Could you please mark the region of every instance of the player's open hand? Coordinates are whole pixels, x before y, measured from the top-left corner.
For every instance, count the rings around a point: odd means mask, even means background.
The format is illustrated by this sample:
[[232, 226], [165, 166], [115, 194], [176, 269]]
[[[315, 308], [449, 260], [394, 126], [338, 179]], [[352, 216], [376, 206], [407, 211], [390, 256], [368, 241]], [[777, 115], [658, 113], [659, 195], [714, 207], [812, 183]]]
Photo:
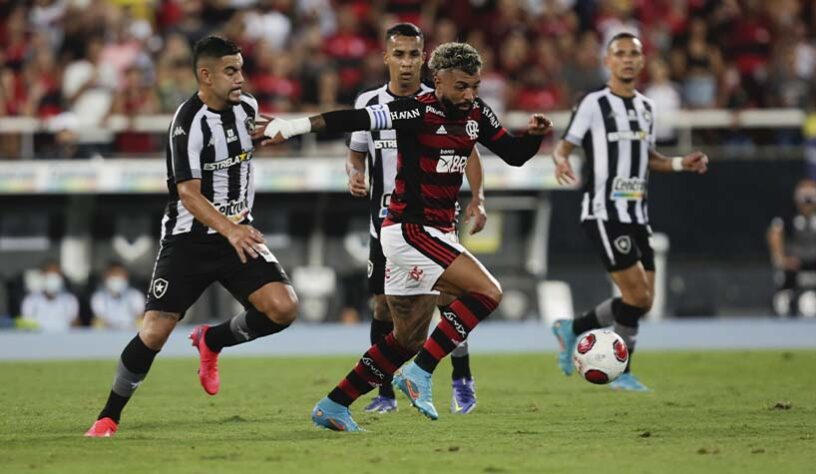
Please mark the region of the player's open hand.
[[473, 199], [468, 205], [466, 209], [465, 222], [467, 224], [472, 221], [472, 225], [469, 231], [469, 235], [473, 235], [483, 230], [487, 220], [487, 216], [483, 199]]
[[706, 154], [700, 151], [695, 151], [683, 157], [683, 169], [687, 171], [695, 172], [699, 174], [703, 174], [707, 172], [708, 168], [708, 162], [709, 160]]
[[259, 255], [254, 245], [264, 244], [265, 240], [261, 232], [249, 225], [235, 225], [229, 232], [226, 237], [230, 243], [235, 249], [242, 263], [247, 263], [247, 255], [255, 260]]
[[350, 194], [356, 197], [366, 197], [368, 194], [368, 189], [366, 185], [365, 177], [364, 173], [352, 168], [349, 175], [348, 180], [348, 187]]
[[276, 145], [284, 142], [290, 134], [288, 132], [292, 125], [286, 120], [265, 115], [261, 115], [261, 120], [257, 121], [255, 128], [251, 136], [253, 141], [259, 144], [258, 146]]
[[533, 135], [544, 135], [551, 130], [553, 125], [551, 120], [546, 117], [542, 114], [533, 114], [530, 118], [528, 124], [528, 134]]
[[577, 182], [574, 172], [568, 159], [564, 158], [554, 158], [555, 166], [555, 176], [559, 185], [571, 185]]

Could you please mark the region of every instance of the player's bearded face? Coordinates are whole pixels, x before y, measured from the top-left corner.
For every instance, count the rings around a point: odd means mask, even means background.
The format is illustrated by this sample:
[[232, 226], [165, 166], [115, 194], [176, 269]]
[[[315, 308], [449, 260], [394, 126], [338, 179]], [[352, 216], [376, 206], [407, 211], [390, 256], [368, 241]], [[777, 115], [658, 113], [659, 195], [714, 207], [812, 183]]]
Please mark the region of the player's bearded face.
[[452, 118], [464, 117], [469, 113], [472, 108], [478, 93], [478, 89], [480, 82], [480, 76], [479, 71], [472, 75], [460, 70], [453, 69], [441, 71], [435, 75], [435, 83], [438, 96], [444, 107], [446, 115]]

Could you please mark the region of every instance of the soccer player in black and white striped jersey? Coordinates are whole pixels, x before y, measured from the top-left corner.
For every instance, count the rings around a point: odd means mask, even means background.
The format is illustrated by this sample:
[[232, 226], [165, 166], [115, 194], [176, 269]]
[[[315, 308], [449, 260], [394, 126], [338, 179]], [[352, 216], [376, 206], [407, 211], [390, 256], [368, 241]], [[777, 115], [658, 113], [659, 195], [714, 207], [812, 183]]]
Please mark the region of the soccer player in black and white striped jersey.
[[[380, 232], [395, 185], [398, 156], [396, 130], [358, 131], [351, 134], [346, 168], [349, 179], [349, 189], [352, 195], [370, 198], [370, 252], [368, 264], [369, 291], [374, 295], [374, 312], [370, 334], [371, 343], [375, 344], [394, 330], [394, 318], [386, 300], [384, 283], [386, 262], [380, 241]], [[425, 59], [423, 33], [417, 26], [409, 23], [400, 23], [386, 30], [386, 48], [384, 59], [389, 71], [389, 81], [381, 86], [361, 92], [355, 102], [355, 108], [362, 108], [376, 104], [385, 104], [397, 99], [429, 92], [434, 89], [421, 82], [421, 71]], [[469, 414], [476, 406], [475, 386], [470, 368], [468, 344], [465, 340], [450, 354], [453, 368], [451, 411], [456, 414]], [[466, 164], [465, 173], [471, 188], [472, 198], [465, 212], [466, 222], [473, 221], [469, 234], [480, 232], [487, 221], [484, 206], [483, 173], [478, 151], [474, 148]], [[401, 296], [416, 314], [432, 313], [435, 306], [444, 307], [454, 299], [451, 295], [438, 295]], [[379, 387], [378, 394], [364, 409], [369, 412], [387, 413], [398, 409], [392, 385], [386, 382]], [[420, 345], [426, 340], [421, 333], [416, 333], [415, 344]], [[410, 318], [400, 314], [398, 323], [411, 324]], [[366, 185], [366, 162], [370, 183]]]
[[266, 246], [262, 234], [250, 225], [254, 191], [251, 160], [254, 147], [252, 136], [259, 113], [257, 101], [243, 91], [243, 60], [240, 49], [234, 43], [216, 36], [208, 36], [197, 42], [194, 49], [193, 65], [200, 90], [178, 108], [170, 125], [167, 158], [169, 200], [162, 223], [162, 239], [149, 289], [145, 316], [140, 330], [122, 352], [107, 403], [86, 435], [90, 437], [110, 437], [116, 432], [123, 408], [147, 374], [155, 357], [187, 310], [211, 283], [219, 282], [241, 302], [246, 311], [216, 326], [198, 325], [190, 336], [200, 355], [199, 380], [207, 394], [216, 395], [220, 386], [217, 362], [221, 349], [282, 331], [295, 320], [298, 308], [297, 297], [282, 267]]
[[[655, 149], [655, 112], [653, 102], [635, 89], [635, 82], [645, 64], [641, 41], [631, 33], [619, 33], [608, 42], [604, 63], [610, 73], [610, 79], [602, 89], [587, 94], [576, 107], [566, 131], [553, 152], [558, 183], [575, 183], [575, 175], [567, 159], [575, 146], [583, 147], [586, 157], [587, 178], [585, 182], [581, 213], [582, 225], [597, 248], [609, 274], [621, 292], [621, 297], [607, 300], [575, 320], [558, 320], [552, 328], [560, 343], [559, 366], [567, 376], [573, 372], [572, 352], [578, 335], [588, 330], [614, 325], [615, 330], [626, 342], [630, 355], [634, 351], [639, 319], [649, 311], [653, 302], [655, 277], [654, 254], [649, 242], [650, 234], [647, 201], [648, 172], [707, 172], [708, 157], [699, 150], [682, 157], [668, 158]], [[612, 388], [635, 391], [649, 390], [627, 368], [626, 372], [611, 384]]]

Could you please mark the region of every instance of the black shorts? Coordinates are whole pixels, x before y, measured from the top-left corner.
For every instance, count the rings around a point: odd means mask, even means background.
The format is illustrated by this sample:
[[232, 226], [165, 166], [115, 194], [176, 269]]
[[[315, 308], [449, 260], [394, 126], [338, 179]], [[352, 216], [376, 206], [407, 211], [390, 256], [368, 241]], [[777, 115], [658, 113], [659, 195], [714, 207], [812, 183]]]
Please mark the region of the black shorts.
[[608, 272], [612, 272], [626, 269], [640, 261], [646, 271], [655, 271], [654, 253], [649, 241], [651, 230], [647, 225], [622, 223], [613, 221], [595, 220], [587, 220], [582, 223], [584, 229], [598, 250]]
[[255, 259], [249, 258], [246, 264], [241, 262], [235, 250], [225, 237], [217, 234], [202, 236], [182, 235], [165, 238], [161, 243], [147, 297], [146, 310], [184, 314], [187, 309], [196, 301], [209, 285], [217, 281], [225, 288], [245, 307], [250, 307], [249, 296], [258, 289], [270, 282], [278, 282], [291, 285], [286, 273], [277, 261], [268, 262], [261, 256]]
[[384, 295], [384, 284], [386, 259], [382, 250], [381, 244], [378, 238], [370, 236], [368, 268], [368, 288], [370, 293], [376, 295]]

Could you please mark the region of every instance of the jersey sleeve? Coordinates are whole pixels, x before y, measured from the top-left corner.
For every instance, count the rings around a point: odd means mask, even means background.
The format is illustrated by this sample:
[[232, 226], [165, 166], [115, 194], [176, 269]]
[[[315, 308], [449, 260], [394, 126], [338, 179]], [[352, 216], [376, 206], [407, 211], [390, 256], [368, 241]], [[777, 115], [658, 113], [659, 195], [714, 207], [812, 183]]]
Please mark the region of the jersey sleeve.
[[242, 92], [241, 100], [247, 104], [253, 111], [252, 115], [256, 123], [261, 119], [259, 108], [259, 104], [256, 98], [252, 95], [246, 92]]
[[386, 104], [377, 104], [366, 107], [365, 109], [368, 113], [371, 121], [371, 130], [382, 130], [393, 129], [399, 131], [417, 132], [421, 130], [423, 119], [424, 105], [413, 98], [399, 99]]
[[495, 141], [509, 132], [504, 128], [496, 115], [488, 105], [480, 99], [477, 99], [482, 112], [479, 124], [479, 134], [478, 141], [486, 146], [491, 142]]
[[488, 105], [479, 99], [477, 99], [482, 110], [478, 130], [478, 141], [492, 151], [504, 161], [513, 166], [520, 166], [536, 155], [540, 147], [543, 137], [526, 134], [515, 136], [507, 131], [502, 125], [496, 115]]
[[325, 123], [324, 131], [330, 133], [393, 129], [399, 131], [410, 131], [415, 133], [421, 130], [423, 119], [424, 105], [412, 98], [407, 98], [394, 101], [388, 104], [374, 104], [361, 109], [353, 109], [324, 112], [321, 116]]
[[194, 116], [188, 117], [179, 114], [170, 126], [170, 149], [173, 167], [173, 173], [176, 183], [192, 179], [201, 179], [201, 154], [203, 147], [203, 134], [200, 124], [194, 123]]
[[591, 126], [594, 114], [599, 113], [599, 110], [596, 101], [589, 100], [585, 96], [574, 109], [568, 126], [562, 138], [576, 146], [580, 146], [585, 135]]
[[[367, 153], [369, 149], [368, 145], [371, 139], [371, 135], [369, 131], [354, 131], [348, 136], [347, 145], [350, 150], [361, 153]], [[367, 97], [364, 95], [358, 95], [354, 104], [355, 109], [360, 109], [366, 107]]]
[[648, 145], [650, 150], [656, 150], [657, 142], [656, 130], [657, 128], [656, 126], [657, 116], [653, 102], [650, 100], [645, 100], [644, 103], [648, 112], [650, 116], [649, 124], [648, 139]]

